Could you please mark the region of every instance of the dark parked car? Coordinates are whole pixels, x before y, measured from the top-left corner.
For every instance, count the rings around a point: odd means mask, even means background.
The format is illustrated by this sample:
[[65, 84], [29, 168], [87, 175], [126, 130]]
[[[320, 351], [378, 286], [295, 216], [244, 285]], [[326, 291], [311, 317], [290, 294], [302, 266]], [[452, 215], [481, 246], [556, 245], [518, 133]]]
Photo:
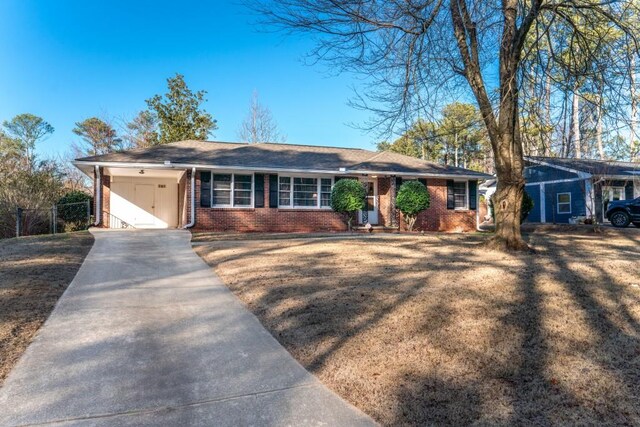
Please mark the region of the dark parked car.
[[635, 199], [614, 201], [609, 202], [607, 210], [605, 214], [607, 219], [611, 222], [612, 225], [616, 227], [626, 227], [631, 223], [640, 228], [640, 197]]

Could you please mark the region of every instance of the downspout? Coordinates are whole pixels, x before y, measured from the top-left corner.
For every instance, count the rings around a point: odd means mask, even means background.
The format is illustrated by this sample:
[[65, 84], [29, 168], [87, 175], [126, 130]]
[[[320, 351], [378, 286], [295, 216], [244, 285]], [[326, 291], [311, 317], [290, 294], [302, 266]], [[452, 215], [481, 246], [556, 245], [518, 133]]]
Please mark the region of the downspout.
[[95, 184], [95, 203], [96, 209], [94, 226], [99, 226], [100, 224], [102, 215], [101, 210], [101, 187], [102, 185], [101, 180], [100, 169], [98, 165], [95, 165], [95, 180], [94, 178]]
[[191, 216], [191, 221], [182, 228], [186, 229], [190, 228], [195, 225], [195, 175], [196, 169], [197, 168], [193, 167], [191, 173], [191, 190], [190, 188], [191, 196], [191, 204], [190, 208]]

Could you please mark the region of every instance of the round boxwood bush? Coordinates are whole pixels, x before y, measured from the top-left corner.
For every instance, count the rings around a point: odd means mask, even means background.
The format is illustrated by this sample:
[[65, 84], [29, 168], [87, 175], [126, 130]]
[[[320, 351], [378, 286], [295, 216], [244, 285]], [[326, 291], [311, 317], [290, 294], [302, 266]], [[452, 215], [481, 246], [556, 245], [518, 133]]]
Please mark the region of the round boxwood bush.
[[64, 224], [64, 231], [75, 231], [87, 229], [90, 224], [90, 220], [87, 214], [87, 202], [91, 203], [93, 197], [82, 191], [74, 190], [65, 194], [62, 198], [58, 200], [57, 207], [57, 216]]
[[401, 211], [405, 218], [408, 231], [412, 231], [419, 213], [428, 208], [430, 204], [430, 196], [426, 187], [420, 181], [405, 181], [400, 187], [396, 200], [396, 207]]
[[[521, 223], [523, 223], [526, 219], [535, 206], [533, 198], [524, 190], [521, 206]], [[495, 223], [494, 197], [494, 194], [489, 200], [489, 205], [493, 222]]]
[[364, 187], [358, 180], [352, 179], [341, 179], [334, 184], [331, 194], [330, 205], [333, 210], [346, 216], [346, 220], [349, 232], [351, 230], [356, 211], [363, 209], [365, 205], [366, 192]]

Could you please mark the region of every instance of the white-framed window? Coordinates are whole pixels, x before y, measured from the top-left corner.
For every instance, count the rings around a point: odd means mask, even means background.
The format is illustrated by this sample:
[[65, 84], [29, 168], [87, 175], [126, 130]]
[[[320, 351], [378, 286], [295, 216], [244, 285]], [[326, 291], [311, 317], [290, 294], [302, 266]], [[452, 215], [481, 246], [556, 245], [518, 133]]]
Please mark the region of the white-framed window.
[[469, 208], [468, 199], [468, 181], [456, 181], [453, 183], [454, 203], [454, 209], [459, 210], [466, 210]]
[[245, 208], [253, 206], [253, 190], [254, 176], [251, 174], [212, 173], [211, 192], [211, 207], [243, 207]]
[[571, 192], [565, 192], [563, 193], [557, 193], [557, 214], [571, 214]]
[[330, 208], [330, 197], [333, 184], [333, 178], [329, 178], [306, 176], [278, 176], [278, 190], [279, 200], [278, 207], [283, 208]]

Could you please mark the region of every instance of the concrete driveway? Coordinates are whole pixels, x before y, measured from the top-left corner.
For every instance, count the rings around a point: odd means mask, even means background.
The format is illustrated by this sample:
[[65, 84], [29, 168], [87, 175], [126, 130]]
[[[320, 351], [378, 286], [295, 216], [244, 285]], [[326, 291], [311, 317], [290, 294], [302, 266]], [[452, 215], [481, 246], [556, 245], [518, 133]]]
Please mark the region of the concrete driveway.
[[185, 231], [125, 231], [95, 230], [95, 244], [74, 280], [35, 339], [0, 390], [0, 426], [40, 424], [71, 425], [174, 425], [178, 426], [243, 425], [372, 425], [372, 420], [327, 389], [292, 358], [191, 250], [189, 233]]

